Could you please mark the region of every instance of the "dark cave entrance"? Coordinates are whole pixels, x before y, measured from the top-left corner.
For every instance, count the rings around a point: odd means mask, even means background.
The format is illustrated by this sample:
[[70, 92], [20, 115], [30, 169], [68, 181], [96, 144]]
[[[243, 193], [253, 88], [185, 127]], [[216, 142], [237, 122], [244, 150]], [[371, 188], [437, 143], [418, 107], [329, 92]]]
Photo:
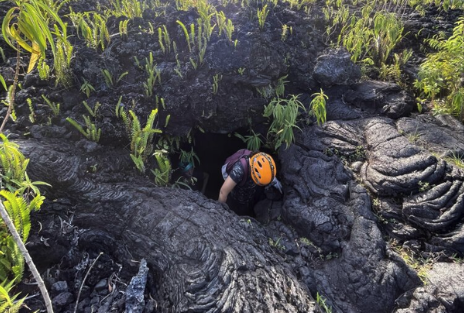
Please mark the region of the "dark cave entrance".
[[[229, 134], [207, 133], [198, 132], [194, 135], [192, 143], [188, 144], [187, 143], [181, 144], [181, 149], [189, 152], [192, 148], [200, 161], [199, 165], [195, 159], [195, 168], [193, 174], [197, 181], [194, 187], [190, 185], [192, 189], [200, 192], [203, 186], [202, 181], [203, 173], [209, 175], [204, 194], [206, 197], [214, 200], [218, 199], [220, 189], [224, 181], [222, 177], [221, 169], [226, 159], [240, 149], [248, 148], [246, 143], [232, 133]], [[174, 171], [171, 179], [174, 184], [182, 175], [179, 167], [179, 153], [172, 156], [173, 165]], [[260, 151], [268, 153], [273, 157], [277, 167], [277, 178], [279, 179], [279, 173], [280, 163], [276, 152], [262, 145]], [[248, 129], [242, 129], [235, 131], [243, 136], [249, 135]], [[261, 132], [262, 138], [266, 137]], [[181, 185], [180, 188], [188, 188]], [[270, 195], [276, 199], [279, 197]]]
[[221, 168], [226, 158], [240, 149], [246, 148], [246, 144], [240, 139], [232, 134], [226, 134], [204, 133], [198, 132], [194, 138], [194, 150], [201, 162], [197, 167], [201, 171], [205, 172], [209, 175], [208, 182], [206, 186], [205, 195], [206, 197], [217, 200], [223, 181], [221, 172]]

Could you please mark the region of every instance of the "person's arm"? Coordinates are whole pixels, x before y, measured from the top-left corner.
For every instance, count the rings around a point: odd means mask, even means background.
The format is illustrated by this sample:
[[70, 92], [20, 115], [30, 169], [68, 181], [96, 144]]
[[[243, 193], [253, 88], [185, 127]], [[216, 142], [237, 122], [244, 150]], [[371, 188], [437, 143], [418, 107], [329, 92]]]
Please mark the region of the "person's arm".
[[237, 184], [229, 175], [224, 182], [220, 190], [219, 195], [218, 201], [224, 203], [227, 201], [228, 194], [230, 193]]

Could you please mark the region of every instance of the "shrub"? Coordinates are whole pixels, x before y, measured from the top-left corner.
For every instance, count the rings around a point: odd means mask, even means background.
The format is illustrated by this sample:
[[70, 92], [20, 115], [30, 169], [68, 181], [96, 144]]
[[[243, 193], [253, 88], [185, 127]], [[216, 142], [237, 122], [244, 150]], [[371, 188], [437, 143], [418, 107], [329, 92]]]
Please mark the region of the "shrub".
[[[464, 74], [464, 17], [460, 17], [453, 31], [453, 35], [447, 39], [437, 36], [427, 41], [433, 48], [437, 49], [437, 52], [429, 54], [425, 62], [421, 65], [415, 85], [422, 95], [431, 100], [433, 105], [434, 111], [438, 113], [450, 113], [456, 115], [460, 120], [464, 120], [464, 88], [462, 85], [462, 78]], [[443, 100], [444, 101], [437, 101], [437, 97]]]
[[326, 99], [328, 99], [328, 96], [324, 94], [323, 90], [321, 88], [319, 93], [314, 93], [312, 96], [314, 97], [310, 104], [311, 110], [311, 112], [316, 118], [318, 125], [321, 125], [326, 122]]
[[276, 150], [284, 143], [286, 143], [287, 147], [294, 142], [294, 128], [301, 129], [296, 125], [298, 116], [300, 110], [306, 111], [303, 105], [298, 99], [298, 95], [291, 95], [291, 99], [285, 99], [275, 98], [264, 108], [264, 117], [272, 117], [272, 122], [268, 131], [268, 138], [271, 137], [271, 142], [274, 142], [274, 149]]

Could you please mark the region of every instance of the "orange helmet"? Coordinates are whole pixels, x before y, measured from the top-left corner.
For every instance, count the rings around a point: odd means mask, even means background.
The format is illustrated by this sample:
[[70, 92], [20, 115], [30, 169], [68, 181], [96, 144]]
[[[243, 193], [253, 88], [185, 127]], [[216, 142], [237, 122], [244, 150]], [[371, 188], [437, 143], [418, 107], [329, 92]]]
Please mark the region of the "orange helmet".
[[270, 155], [260, 152], [250, 157], [249, 161], [250, 163], [250, 168], [251, 176], [253, 180], [257, 185], [261, 186], [265, 186], [272, 182], [276, 174], [276, 167], [273, 159]]

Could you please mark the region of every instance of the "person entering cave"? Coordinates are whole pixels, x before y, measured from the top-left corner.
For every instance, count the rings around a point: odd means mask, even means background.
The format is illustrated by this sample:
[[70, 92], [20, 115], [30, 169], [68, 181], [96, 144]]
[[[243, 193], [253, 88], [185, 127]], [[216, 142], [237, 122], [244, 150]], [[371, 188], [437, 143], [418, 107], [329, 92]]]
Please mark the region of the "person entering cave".
[[265, 190], [273, 188], [278, 190], [282, 195], [282, 187], [276, 176], [277, 172], [274, 160], [269, 154], [257, 151], [253, 152], [246, 149], [241, 149], [226, 159], [225, 163], [222, 167], [222, 173], [224, 182], [220, 189], [219, 194], [218, 201], [226, 204], [239, 215], [255, 216], [254, 209], [255, 204], [266, 197]]

